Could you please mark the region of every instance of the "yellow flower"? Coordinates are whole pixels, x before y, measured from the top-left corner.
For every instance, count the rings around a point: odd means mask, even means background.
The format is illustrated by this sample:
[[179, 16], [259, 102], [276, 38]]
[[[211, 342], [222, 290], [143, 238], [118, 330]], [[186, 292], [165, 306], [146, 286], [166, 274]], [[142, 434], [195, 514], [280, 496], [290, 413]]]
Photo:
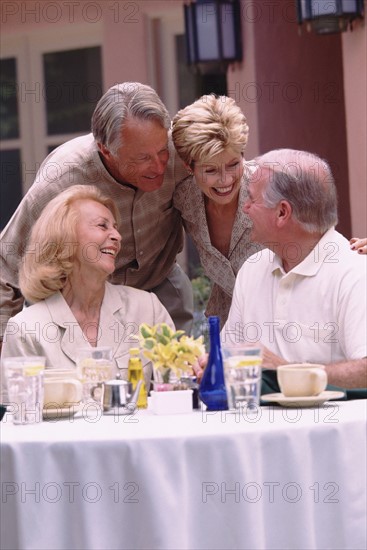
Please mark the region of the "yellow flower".
[[145, 324], [140, 325], [140, 333], [139, 340], [145, 356], [152, 361], [153, 368], [161, 374], [163, 379], [167, 380], [171, 371], [179, 378], [184, 372], [192, 372], [191, 366], [205, 351], [202, 335], [197, 339], [187, 336], [183, 330], [174, 331], [166, 323], [162, 323], [152, 326]]

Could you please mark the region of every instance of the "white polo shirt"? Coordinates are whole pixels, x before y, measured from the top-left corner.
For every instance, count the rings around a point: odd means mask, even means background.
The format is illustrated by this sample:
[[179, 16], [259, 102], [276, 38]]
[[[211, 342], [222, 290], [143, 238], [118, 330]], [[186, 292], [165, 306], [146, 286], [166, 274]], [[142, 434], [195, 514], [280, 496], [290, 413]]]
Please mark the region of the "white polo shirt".
[[[221, 335], [222, 345], [241, 341], [260, 341], [273, 352], [290, 362], [310, 362], [326, 364], [360, 358], [367, 356], [367, 270], [367, 257], [350, 250], [349, 242], [333, 228], [325, 233], [317, 245], [303, 261], [286, 274], [283, 268], [281, 258], [268, 249], [264, 249], [253, 255], [244, 263], [237, 276], [230, 313]], [[289, 244], [286, 252], [294, 258], [300, 251], [297, 243]]]

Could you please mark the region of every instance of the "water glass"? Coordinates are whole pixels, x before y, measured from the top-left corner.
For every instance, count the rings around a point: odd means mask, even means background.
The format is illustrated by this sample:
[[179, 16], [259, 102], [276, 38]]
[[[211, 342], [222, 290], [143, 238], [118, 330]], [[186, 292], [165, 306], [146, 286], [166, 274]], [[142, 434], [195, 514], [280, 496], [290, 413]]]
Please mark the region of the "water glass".
[[42, 421], [42, 415], [44, 396], [44, 374], [46, 359], [42, 356], [31, 356], [27, 357], [13, 357], [3, 358], [8, 396], [9, 411], [13, 416], [13, 424], [32, 424]]
[[223, 357], [225, 382], [227, 394], [228, 406], [230, 410], [257, 410], [260, 400], [262, 351], [260, 345], [246, 344], [239, 344], [231, 346], [223, 346], [222, 351]]
[[93, 348], [83, 348], [78, 351], [77, 362], [77, 373], [78, 379], [83, 383], [83, 403], [93, 402], [93, 401], [101, 403], [102, 395], [101, 387], [98, 387], [97, 385], [109, 380], [113, 377], [113, 372], [112, 349], [108, 347], [97, 347]]

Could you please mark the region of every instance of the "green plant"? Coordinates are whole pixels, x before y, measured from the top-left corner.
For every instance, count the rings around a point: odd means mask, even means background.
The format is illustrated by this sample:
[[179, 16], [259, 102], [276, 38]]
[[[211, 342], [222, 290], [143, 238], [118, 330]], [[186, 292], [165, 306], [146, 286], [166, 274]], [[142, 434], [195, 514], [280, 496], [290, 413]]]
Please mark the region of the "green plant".
[[192, 279], [191, 281], [193, 289], [194, 299], [194, 311], [204, 311], [211, 292], [211, 282], [209, 278], [203, 272], [202, 268], [197, 268], [197, 276]]
[[196, 337], [203, 335], [205, 344], [207, 345], [208, 335], [207, 320], [206, 322], [205, 311], [210, 294], [212, 285], [210, 280], [204, 273], [203, 269], [200, 266], [196, 271], [195, 277], [191, 281], [193, 289], [194, 301], [194, 312], [193, 335]]

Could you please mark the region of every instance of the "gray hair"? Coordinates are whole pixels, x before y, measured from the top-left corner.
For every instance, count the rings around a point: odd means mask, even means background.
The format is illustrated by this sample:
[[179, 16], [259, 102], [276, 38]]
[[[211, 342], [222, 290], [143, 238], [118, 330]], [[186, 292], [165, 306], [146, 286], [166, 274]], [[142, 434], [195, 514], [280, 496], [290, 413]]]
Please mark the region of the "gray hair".
[[285, 200], [292, 206], [292, 215], [306, 232], [317, 232], [324, 233], [338, 222], [337, 207], [337, 194], [334, 179], [329, 164], [315, 154], [289, 149], [279, 149], [267, 153], [255, 159], [255, 163], [262, 169], [266, 169], [270, 171], [269, 181], [263, 192], [264, 205], [270, 208], [276, 206], [281, 200]]
[[170, 129], [170, 116], [165, 106], [153, 88], [149, 86], [136, 82], [126, 82], [112, 87], [102, 96], [97, 105], [92, 116], [92, 132], [96, 142], [102, 144], [114, 154], [122, 144], [121, 139], [121, 131], [126, 119], [130, 117], [142, 120], [156, 120], [163, 128]]

